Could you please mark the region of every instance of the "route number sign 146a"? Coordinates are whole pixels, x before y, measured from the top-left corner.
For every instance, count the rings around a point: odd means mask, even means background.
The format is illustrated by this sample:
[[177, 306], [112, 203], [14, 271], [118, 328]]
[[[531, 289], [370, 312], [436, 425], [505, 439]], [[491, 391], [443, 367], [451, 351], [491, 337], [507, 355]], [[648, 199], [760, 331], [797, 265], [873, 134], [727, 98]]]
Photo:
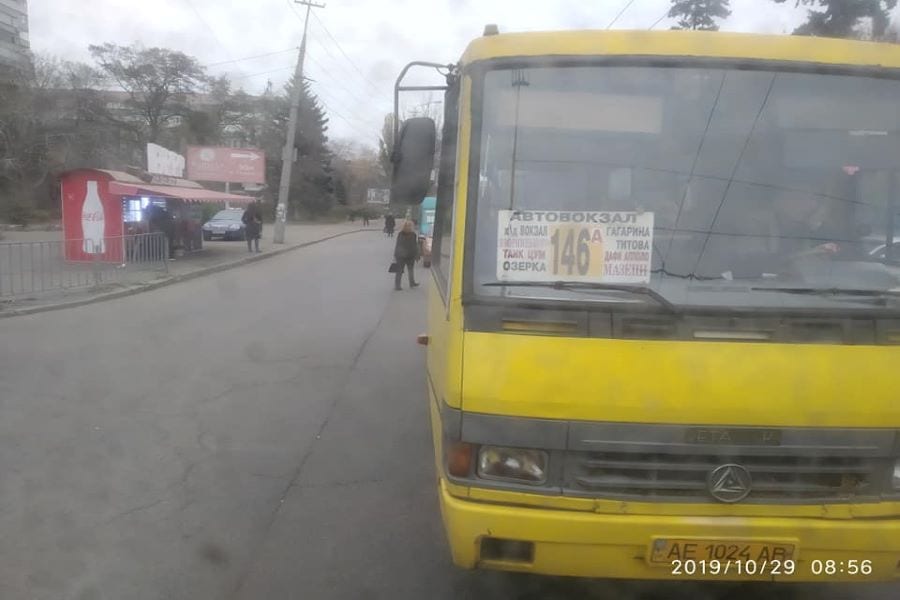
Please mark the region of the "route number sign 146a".
[[650, 281], [654, 215], [648, 212], [587, 212], [520, 210], [503, 210], [498, 212], [497, 278], [501, 281], [557, 281], [629, 284], [646, 284]]

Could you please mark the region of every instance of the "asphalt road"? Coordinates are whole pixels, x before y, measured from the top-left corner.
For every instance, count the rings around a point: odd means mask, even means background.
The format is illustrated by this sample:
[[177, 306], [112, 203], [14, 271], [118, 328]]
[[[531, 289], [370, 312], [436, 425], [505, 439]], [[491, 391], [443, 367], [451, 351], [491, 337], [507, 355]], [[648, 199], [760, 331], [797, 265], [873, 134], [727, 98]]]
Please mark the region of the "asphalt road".
[[0, 597], [4, 600], [376, 598], [657, 598], [726, 599], [748, 598], [885, 599], [898, 597], [898, 587], [746, 586], [674, 585], [511, 577], [500, 573], [462, 572], [451, 566], [438, 515], [424, 387], [423, 356], [413, 337], [424, 328], [424, 290], [394, 292], [386, 270], [391, 243], [375, 231], [347, 236], [241, 268], [132, 297], [64, 311], [0, 320]]

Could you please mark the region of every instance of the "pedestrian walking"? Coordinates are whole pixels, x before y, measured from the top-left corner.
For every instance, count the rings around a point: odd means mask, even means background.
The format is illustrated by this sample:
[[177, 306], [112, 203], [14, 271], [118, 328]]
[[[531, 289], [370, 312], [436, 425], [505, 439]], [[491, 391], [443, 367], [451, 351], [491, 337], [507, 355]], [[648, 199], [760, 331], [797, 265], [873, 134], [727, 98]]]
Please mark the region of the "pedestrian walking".
[[390, 213], [385, 216], [385, 232], [388, 237], [393, 237], [396, 224], [396, 220], [394, 216]]
[[262, 230], [262, 219], [258, 207], [254, 204], [250, 204], [244, 212], [241, 219], [245, 226], [245, 237], [248, 248], [248, 252], [253, 252], [255, 243], [255, 250], [258, 254], [261, 251], [259, 246]]
[[415, 288], [419, 284], [415, 281], [414, 266], [419, 257], [419, 250], [418, 237], [411, 222], [407, 220], [403, 224], [400, 232], [398, 233], [395, 245], [394, 256], [395, 261], [391, 269], [394, 273], [395, 277], [395, 290], [402, 290], [401, 281], [404, 270], [408, 272], [408, 279], [410, 288]]
[[369, 227], [370, 223], [370, 219], [369, 215], [367, 212], [363, 213], [363, 224], [365, 227]]

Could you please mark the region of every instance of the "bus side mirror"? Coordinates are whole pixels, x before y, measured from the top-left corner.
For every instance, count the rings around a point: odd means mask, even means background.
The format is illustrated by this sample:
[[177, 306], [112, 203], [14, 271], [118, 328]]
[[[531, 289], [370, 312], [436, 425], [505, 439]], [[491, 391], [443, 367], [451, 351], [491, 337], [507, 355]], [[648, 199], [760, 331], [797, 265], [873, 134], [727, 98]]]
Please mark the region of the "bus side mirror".
[[418, 205], [423, 201], [431, 186], [431, 175], [434, 165], [436, 138], [436, 124], [431, 118], [418, 117], [407, 119], [401, 126], [391, 159], [393, 163], [390, 202], [396, 205]]

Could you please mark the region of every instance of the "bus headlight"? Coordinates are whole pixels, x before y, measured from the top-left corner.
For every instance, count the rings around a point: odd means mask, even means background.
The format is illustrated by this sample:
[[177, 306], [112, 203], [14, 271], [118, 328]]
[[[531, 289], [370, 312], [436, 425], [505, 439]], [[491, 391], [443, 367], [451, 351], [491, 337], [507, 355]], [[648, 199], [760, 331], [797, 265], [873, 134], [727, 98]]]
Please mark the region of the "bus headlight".
[[898, 459], [894, 465], [892, 479], [892, 486], [895, 491], [900, 491], [900, 459]]
[[482, 446], [479, 452], [477, 473], [480, 478], [539, 484], [545, 483], [547, 479], [547, 472], [548, 456], [546, 452], [538, 450], [520, 449], [489, 446]]

